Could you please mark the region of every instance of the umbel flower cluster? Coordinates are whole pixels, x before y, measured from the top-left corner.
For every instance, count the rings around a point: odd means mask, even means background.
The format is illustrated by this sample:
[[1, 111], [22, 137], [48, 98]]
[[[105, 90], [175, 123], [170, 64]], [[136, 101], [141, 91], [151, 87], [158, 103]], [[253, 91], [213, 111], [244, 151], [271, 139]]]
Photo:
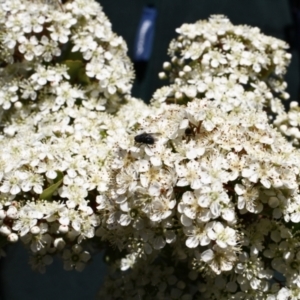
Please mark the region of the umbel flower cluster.
[[29, 107], [37, 106], [39, 110], [48, 108], [50, 112], [56, 111], [63, 106], [73, 107], [76, 102], [81, 101], [82, 105], [97, 110], [114, 110], [118, 103], [123, 100], [122, 95], [130, 91], [133, 75], [131, 62], [126, 55], [127, 47], [123, 39], [112, 32], [110, 23], [97, 2], [83, 0], [66, 2], [63, 6], [58, 0], [40, 1], [11, 0], [13, 1], [1, 1], [0, 23], [1, 29], [1, 51], [0, 55], [1, 65], [1, 79], [0, 83], [1, 93], [0, 107], [6, 111], [14, 106], [18, 108], [26, 103]]
[[[9, 1], [0, 2], [0, 52], [1, 66], [0, 73], [1, 131], [0, 142], [2, 149], [0, 156], [0, 217], [1, 247], [6, 241], [13, 242], [20, 240], [28, 246], [32, 253], [31, 265], [43, 273], [47, 264], [51, 263], [53, 254], [60, 253], [64, 261], [64, 268], [82, 270], [90, 256], [82, 245], [85, 240], [93, 238], [96, 229], [101, 222], [95, 206], [95, 196], [108, 189], [111, 171], [110, 162], [110, 154], [117, 143], [121, 143], [131, 122], [149, 114], [150, 110], [143, 102], [131, 98], [129, 94], [131, 87], [132, 65], [126, 54], [127, 48], [122, 38], [111, 32], [111, 25], [98, 3], [91, 1], [72, 1], [62, 4], [58, 1]], [[111, 114], [119, 109], [120, 103], [124, 103], [122, 116], [118, 117]]]
[[0, 147], [0, 244], [22, 241], [31, 252], [30, 264], [42, 273], [56, 254], [62, 258], [66, 270], [74, 269], [81, 271], [90, 260], [93, 249], [106, 248], [106, 260], [111, 266], [111, 273], [99, 294], [99, 299], [258, 299], [279, 300], [300, 298], [300, 240], [299, 236], [300, 208], [299, 179], [300, 153], [297, 147], [297, 107], [294, 103], [287, 114], [281, 101], [288, 98], [283, 77], [290, 59], [285, 42], [264, 35], [256, 28], [232, 25], [225, 16], [212, 16], [209, 20], [185, 25], [178, 29], [179, 37], [170, 43], [171, 62], [163, 64], [171, 83], [155, 92], [150, 106], [130, 96], [132, 69], [123, 40], [111, 31], [111, 25], [97, 3], [91, 0], [49, 1], [5, 0], [0, 2], [0, 87], [1, 124]]

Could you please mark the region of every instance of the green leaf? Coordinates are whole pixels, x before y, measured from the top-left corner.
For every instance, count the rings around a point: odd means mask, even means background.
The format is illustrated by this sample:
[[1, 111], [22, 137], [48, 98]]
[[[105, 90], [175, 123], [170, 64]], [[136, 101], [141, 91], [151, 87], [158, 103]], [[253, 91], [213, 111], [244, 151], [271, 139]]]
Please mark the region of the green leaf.
[[40, 196], [40, 199], [45, 200], [51, 201], [53, 193], [57, 190], [62, 183], [63, 181], [63, 173], [59, 171], [56, 171], [57, 175], [58, 176], [54, 179], [54, 183], [46, 189], [43, 192]]
[[85, 65], [82, 61], [78, 60], [66, 60], [62, 62], [68, 67], [68, 74], [70, 75], [71, 79], [70, 81], [73, 83], [85, 85], [90, 84], [90, 80], [88, 76], [86, 75], [85, 70]]

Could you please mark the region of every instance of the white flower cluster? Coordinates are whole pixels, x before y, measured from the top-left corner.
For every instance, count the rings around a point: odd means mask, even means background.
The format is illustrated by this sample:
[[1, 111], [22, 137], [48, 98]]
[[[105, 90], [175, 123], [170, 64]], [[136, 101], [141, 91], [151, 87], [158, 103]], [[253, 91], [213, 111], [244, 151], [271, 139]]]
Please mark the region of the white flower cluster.
[[[173, 84], [157, 90], [153, 96], [152, 102], [157, 104], [162, 102], [173, 103], [187, 103], [196, 97], [200, 98], [205, 97], [218, 103], [224, 112], [254, 109], [267, 109], [276, 114], [281, 113], [284, 109], [281, 99], [288, 99], [289, 95], [285, 90], [287, 85], [283, 80], [283, 76], [290, 61], [291, 55], [284, 50], [289, 47], [286, 43], [275, 38], [263, 35], [259, 29], [243, 25], [235, 26], [223, 15], [214, 15], [207, 21], [199, 21], [193, 24], [184, 24], [177, 31], [180, 35], [171, 42], [169, 50], [172, 62], [165, 62], [163, 66]], [[166, 78], [166, 72], [161, 72], [159, 77]]]
[[[286, 43], [262, 35], [259, 30], [244, 26], [234, 26], [223, 16], [216, 16], [207, 21], [182, 26], [179, 30], [181, 36], [171, 43], [172, 64], [164, 64], [169, 68], [173, 84], [161, 88], [154, 94], [152, 104], [159, 109], [137, 126], [137, 137], [125, 146], [120, 147], [111, 165], [114, 170], [110, 188], [96, 199], [102, 224], [95, 233], [129, 253], [115, 263], [120, 269], [129, 272], [109, 279], [99, 297], [117, 300], [119, 291], [129, 299], [256, 299], [280, 300], [300, 298], [299, 240], [300, 202], [299, 186], [300, 152], [272, 125], [266, 111], [282, 116], [285, 111], [280, 98], [288, 98], [282, 77], [290, 57], [284, 50]], [[169, 267], [175, 267], [169, 280], [167, 274], [160, 276], [161, 269], [167, 261]], [[163, 287], [153, 281], [151, 272], [156, 272], [159, 283], [168, 280]], [[188, 277], [189, 271], [196, 271], [195, 281]], [[235, 46], [223, 47], [230, 40]], [[207, 57], [214, 54], [217, 62]], [[186, 274], [181, 285], [180, 275]], [[198, 52], [192, 57], [188, 51]]]
[[[206, 299], [231, 299], [238, 290], [243, 297], [248, 293], [261, 294], [263, 300], [268, 295], [274, 294], [270, 279], [274, 277], [276, 271], [284, 273], [287, 286], [292, 286], [296, 281], [294, 271], [285, 269], [297, 256], [300, 241], [293, 232], [290, 222], [299, 222], [300, 218], [299, 184], [300, 154], [283, 136], [269, 125], [267, 115], [263, 112], [249, 110], [247, 114], [233, 112], [224, 113], [216, 102], [205, 99], [195, 99], [185, 106], [171, 105], [162, 106], [157, 115], [148, 117], [141, 125], [141, 131], [151, 132], [155, 142], [136, 144], [133, 140], [125, 147], [120, 148], [112, 164], [114, 171], [110, 187], [105, 194], [97, 196], [96, 200], [102, 223], [96, 233], [104, 239], [110, 241], [122, 249], [126, 249], [134, 258], [142, 257], [150, 262], [169, 253], [173, 258], [173, 263], [185, 261], [186, 265], [193, 265], [193, 269], [203, 272], [202, 276], [208, 281], [221, 277], [231, 283], [227, 290], [217, 292], [222, 296], [212, 296], [216, 291], [208, 289], [203, 295], [208, 295]], [[121, 265], [123, 270], [135, 265], [131, 257], [130, 262], [122, 261]], [[283, 246], [276, 247], [277, 243]]]
[[51, 111], [56, 111], [62, 106], [72, 107], [77, 103], [82, 102], [84, 106], [88, 99], [88, 106], [98, 110], [115, 110], [122, 98], [123, 94], [129, 93], [133, 76], [132, 65], [126, 54], [127, 47], [123, 39], [112, 32], [110, 23], [97, 2], [85, 0], [74, 0], [61, 4], [59, 0], [51, 1], [5, 0], [0, 2], [0, 42], [1, 46], [0, 59], [1, 64], [0, 73], [0, 107], [7, 111], [13, 106], [19, 108], [23, 104], [38, 105], [38, 109], [45, 109], [43, 101], [47, 101]]
[[[1, 168], [0, 176], [1, 180], [0, 189], [0, 233], [10, 242], [16, 242], [19, 238], [29, 246], [37, 260], [31, 264], [42, 271], [49, 260], [43, 258], [66, 250], [65, 245], [73, 245], [94, 237], [95, 228], [99, 226], [101, 221], [97, 213], [96, 204], [96, 195], [108, 190], [111, 177], [111, 162], [110, 158], [112, 150], [116, 145], [120, 145], [127, 135], [126, 128], [130, 128], [132, 119], [139, 120], [150, 112], [146, 105], [130, 97], [127, 105], [123, 106], [118, 115], [114, 117], [104, 112], [92, 111], [84, 107], [64, 108], [54, 114], [33, 113], [26, 118], [12, 119], [20, 121], [5, 128], [6, 135], [2, 136], [0, 142], [2, 149], [0, 156]], [[73, 265], [77, 269], [81, 269], [83, 265]], [[63, 258], [67, 257], [64, 253]]]
[[[286, 43], [262, 35], [257, 28], [232, 25], [224, 16], [214, 16], [209, 20], [181, 26], [179, 38], [170, 44], [171, 63], [165, 63], [173, 83], [160, 89], [153, 96], [152, 107], [130, 97], [132, 71], [123, 40], [112, 33], [110, 24], [96, 2], [86, 0], [46, 1], [5, 0], [0, 2], [0, 77], [1, 134], [0, 139], [0, 243], [22, 241], [33, 253], [29, 263], [42, 273], [57, 253], [61, 256], [66, 270], [82, 270], [91, 257], [89, 251], [94, 245], [108, 248], [108, 254], [119, 254], [110, 259], [115, 271], [100, 294], [101, 299], [265, 299], [271, 300], [300, 299], [300, 241], [299, 237], [300, 207], [299, 177], [300, 173], [300, 153], [270, 122], [267, 112], [277, 115], [274, 124], [286, 133], [289, 127], [298, 127], [296, 105], [285, 115], [281, 99], [288, 98], [283, 77], [290, 56], [284, 51]], [[295, 144], [298, 137], [295, 130], [289, 134]]]
[[[110, 23], [97, 2], [81, 0], [70, 1], [63, 4], [58, 1], [35, 1], [15, 0], [0, 2], [0, 62], [0, 97], [2, 134], [0, 138], [2, 149], [0, 161], [0, 219], [1, 247], [6, 241], [15, 242], [21, 239], [32, 251], [31, 265], [43, 273], [46, 265], [52, 263], [52, 255], [60, 253], [65, 262], [64, 268], [81, 270], [90, 256], [79, 244], [84, 240], [93, 238], [95, 229], [101, 222], [93, 207], [96, 194], [107, 189], [110, 178], [109, 156], [115, 144], [123, 139], [129, 124], [129, 119], [114, 117], [106, 112], [118, 110], [121, 102], [128, 103], [123, 109], [123, 114], [137, 120], [149, 111], [146, 106], [125, 95], [130, 91], [133, 74], [131, 63], [126, 55], [127, 48], [122, 38], [112, 32]], [[131, 108], [143, 106], [140, 113]], [[77, 254], [78, 258], [76, 262], [72, 260]]]

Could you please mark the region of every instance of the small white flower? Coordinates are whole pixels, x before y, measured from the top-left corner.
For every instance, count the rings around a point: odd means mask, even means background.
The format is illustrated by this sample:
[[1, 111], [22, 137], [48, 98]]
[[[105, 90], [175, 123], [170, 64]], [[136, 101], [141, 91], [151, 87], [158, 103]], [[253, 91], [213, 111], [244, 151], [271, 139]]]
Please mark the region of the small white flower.
[[90, 260], [91, 256], [88, 251], [83, 251], [83, 249], [80, 245], [76, 244], [75, 245], [71, 247], [73, 248], [71, 250], [67, 249], [65, 249], [62, 255], [62, 256], [64, 260], [64, 269], [68, 271], [74, 269], [78, 271], [82, 271], [84, 268], [87, 262]]
[[120, 269], [123, 271], [125, 271], [134, 266], [136, 262], [137, 256], [134, 252], [133, 254], [130, 254], [126, 255], [126, 258], [122, 258], [121, 261], [121, 265]]
[[229, 227], [224, 227], [223, 223], [217, 222], [213, 222], [208, 224], [208, 227], [207, 234], [210, 239], [216, 241], [217, 245], [221, 248], [225, 248], [229, 246], [234, 246], [237, 244], [237, 240], [236, 231], [233, 229]]
[[211, 240], [207, 234], [207, 230], [205, 226], [202, 224], [198, 224], [195, 226], [185, 227], [184, 230], [185, 233], [188, 237], [185, 243], [188, 248], [194, 248], [198, 246], [198, 245], [203, 246], [205, 246], [209, 244]]

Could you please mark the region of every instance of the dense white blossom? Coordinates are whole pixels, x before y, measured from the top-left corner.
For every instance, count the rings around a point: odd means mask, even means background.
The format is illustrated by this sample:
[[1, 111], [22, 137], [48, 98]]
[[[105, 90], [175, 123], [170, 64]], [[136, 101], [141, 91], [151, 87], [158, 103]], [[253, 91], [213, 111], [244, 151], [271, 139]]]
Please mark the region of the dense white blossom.
[[179, 37], [171, 42], [169, 52], [171, 60], [163, 64], [171, 82], [155, 92], [150, 106], [130, 96], [132, 68], [123, 39], [112, 32], [110, 23], [98, 4], [92, 0], [48, 1], [5, 0], [0, 2], [0, 63], [1, 149], [0, 160], [0, 256], [4, 255], [2, 244], [22, 241], [32, 253], [29, 264], [42, 273], [56, 254], [63, 258], [64, 269], [81, 271], [90, 260], [93, 249], [106, 248], [105, 260], [112, 266], [112, 273], [98, 296], [102, 299], [269, 299], [298, 299], [300, 294], [299, 249], [300, 196], [299, 191], [300, 153], [296, 147], [300, 140], [298, 105], [292, 101], [290, 112], [285, 112], [281, 101], [288, 98], [283, 77], [290, 59], [286, 43], [262, 34], [258, 28], [232, 25], [225, 16], [212, 16], [209, 20], [183, 25], [177, 30]]
[[[5, 110], [10, 110], [13, 104], [17, 102], [28, 105], [33, 109], [42, 108], [45, 101], [49, 101], [48, 109], [55, 112], [62, 106], [73, 107], [75, 102], [82, 101], [89, 97], [93, 97], [100, 101], [103, 96], [106, 100], [105, 107], [110, 110], [116, 110], [118, 103], [122, 101], [122, 95], [130, 92], [133, 75], [131, 63], [126, 55], [127, 47], [123, 39], [112, 32], [110, 23], [100, 7], [96, 2], [84, 0], [72, 1], [62, 5], [59, 1], [40, 1], [28, 2], [28, 0], [0, 2], [0, 8], [5, 12], [0, 15], [1, 33], [1, 50], [0, 57], [3, 66], [0, 71], [1, 78], [0, 82], [1, 94], [0, 106]], [[36, 104], [32, 102], [38, 100]]]
[[[155, 92], [152, 103], [157, 109], [152, 115], [138, 122], [138, 133], [147, 132], [156, 138], [154, 143], [136, 145], [132, 139], [117, 150], [111, 187], [106, 193], [105, 201], [98, 208], [104, 224], [107, 219], [105, 234], [111, 242], [118, 235], [117, 246], [127, 249], [135, 261], [126, 259], [126, 269], [133, 268], [122, 279], [144, 274], [139, 268], [142, 263], [136, 260], [135, 254], [141, 256], [147, 255], [153, 267], [161, 262], [160, 258], [175, 257], [171, 262], [183, 263], [200, 273], [204, 282], [198, 286], [197, 292], [190, 287], [188, 299], [260, 299], [288, 299], [283, 297], [298, 297], [299, 289], [295, 288], [297, 273], [290, 265], [295, 262], [294, 253], [298, 252], [299, 242], [297, 235], [298, 226], [292, 227], [291, 222], [298, 223], [300, 219], [298, 190], [300, 153], [270, 123], [266, 110], [271, 110], [275, 116], [275, 126], [280, 121], [284, 123], [284, 108], [278, 95], [283, 99], [287, 98], [283, 76], [290, 56], [283, 51], [288, 47], [285, 43], [261, 34], [258, 29], [242, 26], [234, 26], [224, 16], [216, 16], [207, 21], [200, 21], [195, 24], [183, 25], [178, 31], [181, 36], [170, 45], [171, 63], [165, 63], [164, 67], [170, 74], [172, 83]], [[128, 293], [128, 298], [141, 297], [148, 300], [150, 287], [132, 290], [129, 283], [113, 279]], [[162, 208], [167, 198], [170, 204], [175, 199], [174, 211], [165, 219], [164, 214], [152, 218], [158, 199]], [[119, 222], [118, 216], [123, 214], [124, 209], [143, 226], [136, 227], [132, 222]], [[172, 232], [175, 228], [176, 238], [167, 243], [159, 232]], [[134, 176], [126, 184], [119, 181], [120, 176], [133, 169]], [[285, 278], [279, 283], [287, 288], [281, 289], [272, 283], [279, 271]], [[171, 298], [157, 291], [154, 296], [158, 299]], [[153, 245], [152, 235], [160, 237], [159, 246]], [[112, 297], [111, 290], [104, 288], [106, 298]], [[128, 240], [128, 226], [134, 232]], [[298, 123], [290, 121], [291, 126], [297, 127]], [[264, 73], [271, 75], [262, 81]], [[125, 267], [125, 261], [121, 260], [121, 269]], [[163, 169], [165, 173], [162, 179], [159, 175]], [[159, 256], [152, 251], [160, 249]], [[112, 217], [106, 218], [108, 209]], [[180, 264], [177, 272], [182, 272]], [[276, 74], [278, 81], [272, 79]]]

